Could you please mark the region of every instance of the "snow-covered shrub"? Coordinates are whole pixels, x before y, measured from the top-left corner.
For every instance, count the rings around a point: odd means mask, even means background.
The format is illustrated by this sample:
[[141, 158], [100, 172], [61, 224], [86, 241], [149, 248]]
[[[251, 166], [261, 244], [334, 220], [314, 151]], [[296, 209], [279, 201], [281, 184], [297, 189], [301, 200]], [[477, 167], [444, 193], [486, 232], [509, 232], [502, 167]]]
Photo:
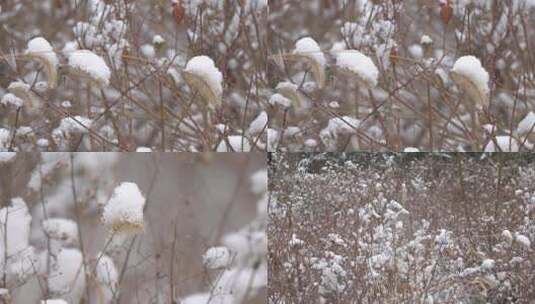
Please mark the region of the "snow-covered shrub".
[[452, 154], [430, 153], [283, 154], [274, 153], [270, 165], [270, 192], [268, 236], [270, 240], [268, 249], [269, 265], [268, 303], [350, 303], [356, 299], [360, 303], [497, 303], [528, 302], [535, 296], [535, 287], [529, 282], [534, 280], [533, 241], [535, 237], [535, 189], [532, 182], [535, 172], [535, 158], [526, 154]]

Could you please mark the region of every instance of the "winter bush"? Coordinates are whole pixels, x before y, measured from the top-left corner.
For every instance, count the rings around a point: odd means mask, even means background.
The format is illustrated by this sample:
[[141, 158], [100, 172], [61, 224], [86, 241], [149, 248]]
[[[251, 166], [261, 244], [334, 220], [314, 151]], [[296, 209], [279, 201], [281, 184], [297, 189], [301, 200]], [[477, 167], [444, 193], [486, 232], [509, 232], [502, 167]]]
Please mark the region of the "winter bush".
[[397, 154], [382, 153], [326, 154], [275, 154], [270, 165], [270, 192], [268, 238], [269, 274], [268, 303], [531, 303], [535, 296], [533, 242], [535, 238], [535, 191], [532, 181], [535, 175], [535, 160], [530, 154], [423, 154], [419, 153]]

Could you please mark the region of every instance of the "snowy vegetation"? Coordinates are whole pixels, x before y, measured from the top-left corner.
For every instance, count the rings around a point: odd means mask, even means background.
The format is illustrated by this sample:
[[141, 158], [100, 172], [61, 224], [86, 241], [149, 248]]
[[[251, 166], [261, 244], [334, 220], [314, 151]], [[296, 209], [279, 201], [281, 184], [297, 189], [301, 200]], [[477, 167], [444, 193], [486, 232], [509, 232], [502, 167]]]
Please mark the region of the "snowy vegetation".
[[[228, 151], [266, 150], [267, 123], [248, 133], [248, 126], [263, 110], [268, 97], [266, 79], [267, 52], [266, 41], [267, 0], [226, 1], [200, 0], [131, 1], [77, 0], [25, 1], [12, 0], [0, 4], [0, 120], [0, 151], [135, 151], [139, 148], [163, 151], [214, 151], [223, 144]], [[229, 143], [235, 137], [240, 137], [240, 145]]]
[[301, 1], [281, 0], [271, 2], [269, 19], [270, 63], [269, 82], [272, 90], [270, 112], [269, 149], [287, 151], [402, 151], [406, 149], [424, 151], [525, 151], [533, 149], [533, 110], [535, 106], [535, 54], [533, 40], [535, 33], [535, 2], [523, 0], [500, 1], [470, 0], [421, 0], [399, 1], [351, 0]]
[[[267, 281], [267, 174], [264, 157], [236, 156], [237, 163], [233, 166], [222, 158], [200, 159], [193, 155], [180, 159], [152, 154], [131, 155], [112, 153], [53, 153], [5, 155], [0, 152], [0, 196], [2, 204], [0, 211], [0, 303], [90, 304], [150, 303], [167, 304], [216, 304], [265, 303]], [[195, 190], [180, 197], [170, 194], [185, 176], [198, 181], [187, 187]], [[177, 173], [177, 167], [189, 173]], [[183, 192], [186, 187], [178, 186]]]
[[535, 246], [535, 158], [529, 154], [426, 154], [416, 153], [394, 154], [383, 153], [327, 154], [274, 154], [270, 167], [269, 240], [269, 277], [268, 296], [270, 304], [295, 303], [464, 303], [468, 304], [531, 303], [535, 297]]

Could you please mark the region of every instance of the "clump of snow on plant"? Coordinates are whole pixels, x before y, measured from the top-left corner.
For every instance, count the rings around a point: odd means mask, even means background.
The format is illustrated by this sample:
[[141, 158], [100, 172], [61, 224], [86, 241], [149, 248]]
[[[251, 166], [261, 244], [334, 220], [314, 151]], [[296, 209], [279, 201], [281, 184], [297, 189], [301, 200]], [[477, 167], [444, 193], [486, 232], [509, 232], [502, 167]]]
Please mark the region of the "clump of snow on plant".
[[44, 64], [46, 69], [47, 75], [49, 78], [49, 85], [54, 86], [57, 78], [58, 60], [57, 56], [52, 47], [48, 41], [42, 37], [36, 37], [28, 42], [27, 48], [25, 52], [26, 55], [35, 58]]
[[24, 101], [26, 108], [30, 110], [34, 110], [38, 108], [41, 104], [41, 102], [34, 92], [31, 91], [30, 85], [24, 82], [19, 80], [20, 81], [15, 81], [10, 83], [8, 87], [8, 91]]
[[153, 38], [152, 43], [156, 45], [161, 45], [165, 43], [165, 39], [160, 35], [155, 35]]
[[15, 95], [11, 93], [8, 93], [3, 96], [0, 102], [0, 104], [4, 105], [5, 106], [13, 106], [17, 108], [19, 108], [23, 106], [24, 102], [23, 100], [19, 98]]
[[319, 87], [323, 87], [326, 78], [325, 74], [325, 70], [326, 60], [324, 55], [319, 46], [315, 40], [309, 37], [305, 37], [297, 41], [292, 55], [305, 60], [310, 65], [312, 74], [314, 77]]
[[111, 76], [111, 72], [103, 58], [88, 50], [78, 50], [71, 52], [68, 56], [68, 63], [71, 68], [76, 71], [79, 72], [99, 84], [105, 86], [109, 85], [110, 78]]
[[48, 237], [53, 239], [60, 240], [67, 245], [74, 245], [78, 240], [78, 225], [73, 221], [68, 219], [58, 218], [51, 218], [43, 221], [43, 229]]
[[274, 106], [278, 106], [277, 105], [283, 108], [284, 109], [289, 108], [291, 105], [291, 100], [278, 93], [276, 93], [271, 96], [269, 100], [270, 105]]
[[61, 120], [60, 124], [56, 130], [67, 134], [74, 133], [88, 133], [91, 127], [92, 123], [91, 119], [81, 116], [77, 116], [73, 117], [66, 117]]
[[526, 236], [519, 233], [515, 233], [514, 238], [515, 241], [519, 244], [526, 249], [530, 249], [531, 243], [530, 239]]
[[508, 136], [496, 136], [495, 139], [490, 139], [490, 140], [486, 145], [484, 149], [485, 152], [518, 152], [519, 150], [519, 143], [515, 138]]
[[213, 247], [209, 248], [203, 256], [203, 263], [206, 268], [211, 269], [218, 269], [228, 267], [231, 261], [231, 255], [230, 251], [227, 247], [221, 246], [219, 247]]
[[185, 71], [193, 74], [202, 79], [206, 82], [210, 89], [214, 92], [216, 96], [221, 97], [223, 89], [222, 88], [223, 75], [215, 65], [214, 61], [210, 57], [206, 56], [196, 56], [189, 60], [186, 66]]
[[464, 56], [457, 59], [451, 71], [457, 74], [465, 77], [470, 80], [480, 93], [485, 96], [489, 94], [489, 75], [487, 71], [483, 68], [479, 59], [473, 56]]
[[371, 87], [375, 87], [377, 85], [379, 72], [377, 68], [371, 59], [357, 50], [345, 50], [337, 53], [336, 58], [336, 65], [340, 68], [351, 72], [356, 74], [365, 84]]
[[102, 218], [104, 224], [114, 231], [121, 232], [136, 232], [143, 229], [143, 210], [145, 203], [145, 199], [137, 185], [137, 184], [130, 182], [123, 182], [114, 189], [112, 196], [104, 207]]
[[313, 60], [323, 67], [326, 63], [325, 57], [321, 50], [321, 49], [316, 41], [310, 37], [306, 37], [297, 41], [293, 53], [307, 57]]
[[251, 150], [251, 146], [248, 139], [246, 137], [239, 135], [231, 135], [233, 136], [228, 136], [226, 139], [222, 139], [218, 145], [216, 149], [217, 152], [248, 152]]

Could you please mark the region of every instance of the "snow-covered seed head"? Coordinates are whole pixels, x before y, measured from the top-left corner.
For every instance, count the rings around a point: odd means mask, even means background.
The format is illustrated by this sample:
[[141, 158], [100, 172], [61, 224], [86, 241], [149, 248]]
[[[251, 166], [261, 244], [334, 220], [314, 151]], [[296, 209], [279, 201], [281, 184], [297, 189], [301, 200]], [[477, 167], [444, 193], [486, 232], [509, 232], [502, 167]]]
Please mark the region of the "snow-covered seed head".
[[77, 134], [87, 134], [91, 128], [92, 124], [92, 120], [86, 117], [80, 116], [76, 116], [72, 117], [66, 117], [62, 119], [58, 127], [53, 130], [52, 137], [56, 144], [60, 144], [64, 139], [69, 139], [72, 135]]
[[144, 225], [143, 214], [143, 210], [145, 203], [145, 199], [136, 184], [131, 182], [124, 182], [115, 188], [111, 197], [104, 207], [102, 218], [103, 223], [114, 232], [131, 234], [129, 233], [137, 233], [143, 230]]
[[52, 47], [48, 41], [42, 37], [36, 37], [29, 41], [25, 53], [25, 55], [40, 62], [45, 66], [46, 74], [47, 74], [49, 87], [55, 87], [57, 83], [58, 75], [58, 60], [57, 56]]
[[5, 106], [12, 106], [16, 108], [20, 108], [23, 106], [24, 102], [24, 101], [15, 95], [11, 93], [7, 93], [9, 94], [5, 94], [0, 101], [0, 105], [1, 104]]
[[507, 244], [511, 245], [513, 241], [513, 236], [509, 230], [503, 230], [501, 234], [502, 238]]
[[336, 53], [336, 66], [342, 70], [347, 71], [357, 76], [360, 83], [369, 88], [377, 87], [379, 72], [376, 66], [372, 60], [368, 57], [360, 52], [356, 50], [346, 50]]
[[275, 106], [282, 107], [280, 108], [286, 109], [290, 107], [292, 103], [292, 101], [288, 98], [279, 93], [275, 93], [270, 97], [269, 102], [270, 105]]
[[111, 72], [103, 58], [88, 50], [75, 50], [68, 55], [68, 64], [72, 72], [82, 77], [88, 78], [95, 83], [101, 86], [108, 86], [111, 76]]
[[153, 38], [152, 42], [155, 47], [160, 47], [164, 45], [166, 41], [165, 40], [162, 36], [158, 35], [155, 35]]
[[531, 242], [529, 238], [519, 233], [515, 233], [514, 239], [517, 244], [523, 248], [527, 250], [529, 250], [531, 246]]
[[490, 270], [494, 268], [496, 263], [495, 262], [493, 259], [484, 259], [481, 264], [481, 269], [486, 270]]
[[229, 266], [232, 260], [230, 251], [227, 247], [221, 246], [219, 247], [213, 247], [209, 248], [203, 256], [203, 265], [208, 269], [213, 270], [218, 269], [225, 268]]
[[37, 95], [30, 90], [30, 85], [29, 85], [22, 81], [16, 81], [11, 83], [10, 83], [8, 87], [8, 91], [24, 101], [24, 105], [27, 110], [33, 111], [40, 108], [41, 102]]
[[221, 103], [222, 94], [223, 90], [222, 86], [223, 78], [222, 74], [216, 66], [213, 60], [207, 56], [197, 56], [190, 59], [182, 73], [185, 81], [191, 88], [198, 91], [205, 100], [209, 106], [219, 106]]
[[322, 88], [325, 84], [326, 79], [325, 72], [326, 59], [318, 44], [315, 40], [310, 37], [306, 37], [301, 39], [296, 42], [295, 48], [291, 55], [287, 56], [288, 59], [300, 60], [307, 63], [310, 66], [312, 74], [319, 88]]
[[4, 301], [4, 303], [11, 303], [11, 298], [9, 290], [6, 288], [0, 288], [0, 300]]
[[52, 218], [44, 221], [42, 225], [45, 233], [49, 238], [60, 241], [65, 245], [75, 245], [78, 241], [78, 228], [77, 223], [73, 221], [68, 219], [56, 218]]
[[[297, 89], [298, 89], [297, 85], [294, 84], [290, 82], [281, 82], [277, 85], [276, 89], [282, 96], [291, 101], [291, 102], [295, 107], [296, 108], [300, 108], [303, 106], [303, 102], [302, 98]], [[285, 107], [287, 103], [283, 100], [279, 100]]]
[[451, 76], [456, 85], [460, 87], [464, 91], [465, 91], [472, 100], [477, 108], [488, 107], [489, 101], [488, 102], [489, 96], [489, 73], [483, 68], [479, 59], [473, 56], [463, 56], [456, 61], [451, 71]]

